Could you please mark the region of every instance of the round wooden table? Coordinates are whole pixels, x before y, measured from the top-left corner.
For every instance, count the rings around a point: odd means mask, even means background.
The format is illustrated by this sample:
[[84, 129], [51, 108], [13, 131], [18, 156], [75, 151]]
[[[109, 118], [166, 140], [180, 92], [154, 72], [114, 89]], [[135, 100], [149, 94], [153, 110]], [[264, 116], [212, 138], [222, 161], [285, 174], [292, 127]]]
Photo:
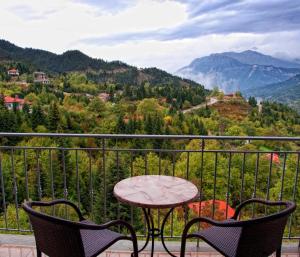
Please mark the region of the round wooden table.
[[[142, 208], [144, 213], [147, 225], [148, 231], [145, 244], [139, 251], [139, 252], [145, 249], [149, 242], [151, 236], [152, 241], [151, 256], [153, 256], [154, 250], [154, 243], [155, 237], [161, 237], [163, 248], [172, 256], [176, 256], [171, 253], [166, 246], [164, 240], [164, 226], [169, 216], [175, 207], [182, 206], [196, 199], [199, 194], [197, 187], [192, 183], [184, 179], [172, 176], [152, 175], [146, 175], [142, 176], [138, 176], [125, 179], [117, 183], [114, 188], [114, 195], [119, 201], [130, 205]], [[161, 228], [155, 228], [153, 218], [149, 209], [163, 209], [165, 208], [170, 208], [163, 220]]]

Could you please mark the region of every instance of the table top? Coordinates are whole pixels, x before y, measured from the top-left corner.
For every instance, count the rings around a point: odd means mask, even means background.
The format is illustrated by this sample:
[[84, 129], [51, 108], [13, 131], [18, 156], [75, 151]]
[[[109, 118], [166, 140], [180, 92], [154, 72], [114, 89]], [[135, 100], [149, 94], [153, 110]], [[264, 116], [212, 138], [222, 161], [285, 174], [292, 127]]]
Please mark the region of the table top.
[[116, 184], [114, 188], [114, 194], [117, 199], [122, 202], [132, 205], [140, 207], [149, 208], [170, 208], [182, 205], [186, 203], [190, 202], [194, 200], [198, 197], [198, 190], [196, 186], [192, 183], [184, 179], [176, 177], [171, 176], [155, 175], [145, 175], [143, 176], [137, 176], [128, 178], [121, 181]]

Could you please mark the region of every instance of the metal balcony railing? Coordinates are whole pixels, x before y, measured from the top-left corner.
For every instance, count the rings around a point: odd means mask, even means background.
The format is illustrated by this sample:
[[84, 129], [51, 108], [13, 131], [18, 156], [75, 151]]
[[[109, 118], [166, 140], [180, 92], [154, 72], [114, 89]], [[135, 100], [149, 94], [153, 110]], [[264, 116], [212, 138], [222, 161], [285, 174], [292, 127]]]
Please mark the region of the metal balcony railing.
[[[300, 203], [299, 179], [300, 137], [250, 137], [175, 135], [140, 135], [84, 134], [28, 133], [0, 133], [0, 230], [15, 232], [31, 232], [27, 217], [20, 207], [24, 199], [45, 200], [64, 198], [76, 202], [89, 218], [102, 222], [115, 218], [128, 219], [136, 228], [142, 237], [145, 231], [144, 221], [141, 212], [134, 208], [122, 205], [112, 196], [113, 185], [125, 177], [147, 174], [158, 174], [184, 177], [199, 186], [199, 202], [211, 202], [211, 205], [197, 204], [199, 210], [189, 209], [188, 215], [180, 208], [172, 214], [167, 229], [168, 237], [174, 238], [179, 237], [183, 226], [190, 217], [197, 215], [204, 215], [219, 219], [228, 218], [230, 206], [234, 207], [244, 200], [255, 197], [274, 200], [291, 200]], [[290, 218], [284, 235], [284, 239], [300, 239], [300, 213], [299, 208]], [[267, 214], [269, 210], [257, 210], [255, 206], [245, 214], [246, 217], [257, 215], [256, 210]], [[155, 222], [161, 224], [163, 209], [154, 213]], [[227, 202], [224, 210], [218, 208], [217, 200]]]

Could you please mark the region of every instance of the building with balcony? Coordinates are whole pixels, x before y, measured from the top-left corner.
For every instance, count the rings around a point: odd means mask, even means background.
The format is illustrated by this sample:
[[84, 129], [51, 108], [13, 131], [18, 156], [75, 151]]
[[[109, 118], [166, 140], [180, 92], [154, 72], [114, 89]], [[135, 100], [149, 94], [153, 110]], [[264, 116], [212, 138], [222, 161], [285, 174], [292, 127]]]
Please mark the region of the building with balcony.
[[18, 69], [12, 68], [8, 70], [7, 73], [8, 75], [14, 77], [15, 76], [19, 76], [19, 73]]
[[45, 73], [43, 72], [42, 72], [37, 71], [33, 73], [34, 81], [34, 83], [49, 84], [50, 84], [50, 81]]

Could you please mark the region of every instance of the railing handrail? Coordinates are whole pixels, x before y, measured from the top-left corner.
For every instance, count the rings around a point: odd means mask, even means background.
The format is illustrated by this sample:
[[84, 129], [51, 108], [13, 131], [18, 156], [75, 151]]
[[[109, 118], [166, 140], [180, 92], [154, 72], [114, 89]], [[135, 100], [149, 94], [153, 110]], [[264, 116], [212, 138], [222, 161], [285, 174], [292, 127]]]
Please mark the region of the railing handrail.
[[4, 132], [0, 132], [0, 138], [3, 137], [70, 137], [91, 138], [114, 139], [173, 139], [190, 139], [219, 140], [261, 140], [284, 141], [300, 141], [300, 137], [274, 136], [221, 136], [207, 135], [209, 136], [203, 135], [169, 135], [135, 134], [101, 134], [67, 133], [20, 133]]

